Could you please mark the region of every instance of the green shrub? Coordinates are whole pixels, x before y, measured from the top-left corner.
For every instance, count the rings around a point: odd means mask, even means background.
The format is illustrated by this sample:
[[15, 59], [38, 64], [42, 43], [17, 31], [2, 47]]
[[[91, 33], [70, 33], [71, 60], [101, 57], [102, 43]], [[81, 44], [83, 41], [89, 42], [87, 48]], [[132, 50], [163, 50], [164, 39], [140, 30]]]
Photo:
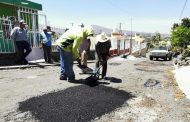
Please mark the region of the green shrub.
[[186, 48], [183, 52], [182, 54], [183, 58], [188, 57], [190, 57], [190, 48]]

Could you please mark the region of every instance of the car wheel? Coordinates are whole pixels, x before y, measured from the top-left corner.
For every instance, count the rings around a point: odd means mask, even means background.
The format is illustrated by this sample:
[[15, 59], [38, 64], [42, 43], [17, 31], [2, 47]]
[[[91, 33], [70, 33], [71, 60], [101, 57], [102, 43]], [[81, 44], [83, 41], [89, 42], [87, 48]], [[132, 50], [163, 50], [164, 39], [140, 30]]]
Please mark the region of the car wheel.
[[172, 59], [172, 57], [169, 57], [169, 61], [173, 60]]
[[151, 61], [152, 59], [153, 61], [153, 57], [149, 57]]
[[165, 57], [164, 60], [167, 61], [167, 57]]

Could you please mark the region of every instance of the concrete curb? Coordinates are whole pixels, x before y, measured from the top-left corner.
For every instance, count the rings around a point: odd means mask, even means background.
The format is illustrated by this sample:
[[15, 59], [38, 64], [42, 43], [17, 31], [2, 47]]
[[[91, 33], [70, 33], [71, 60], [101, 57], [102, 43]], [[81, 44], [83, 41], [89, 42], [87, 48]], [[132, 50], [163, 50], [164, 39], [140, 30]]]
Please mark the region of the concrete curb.
[[[17, 69], [23, 69], [35, 67], [43, 68], [49, 66], [60, 66], [60, 63], [58, 63], [48, 64], [44, 62], [32, 63], [28, 62], [30, 63], [27, 65], [20, 65], [6, 66], [0, 66], [0, 70], [4, 70]], [[87, 62], [89, 63], [94, 63], [95, 61], [94, 60], [90, 60], [90, 61]], [[78, 64], [75, 60], [74, 63], [74, 64]]]
[[4, 70], [15, 69], [24, 69], [28, 68], [37, 67], [43, 68], [47, 66], [58, 66], [61, 64], [53, 64], [39, 63], [30, 63], [27, 65], [20, 65], [8, 66], [4, 66], [0, 67], [0, 70]]

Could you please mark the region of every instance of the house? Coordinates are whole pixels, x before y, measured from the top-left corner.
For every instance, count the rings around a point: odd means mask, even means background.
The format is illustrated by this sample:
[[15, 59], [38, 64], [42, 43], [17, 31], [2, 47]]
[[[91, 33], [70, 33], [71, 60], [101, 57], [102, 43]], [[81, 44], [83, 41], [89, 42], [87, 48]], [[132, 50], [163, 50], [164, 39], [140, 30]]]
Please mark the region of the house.
[[0, 65], [6, 62], [5, 60], [8, 60], [10, 63], [10, 59], [15, 58], [15, 46], [13, 40], [10, 39], [10, 33], [13, 27], [18, 26], [19, 24], [19, 20], [24, 19], [28, 26], [28, 33], [29, 41], [33, 48], [39, 45], [39, 24], [47, 25], [46, 24], [46, 17], [47, 16], [38, 14], [39, 13], [37, 12], [42, 10], [42, 5], [37, 3], [32, 2], [27, 0], [1, 0], [0, 3]]

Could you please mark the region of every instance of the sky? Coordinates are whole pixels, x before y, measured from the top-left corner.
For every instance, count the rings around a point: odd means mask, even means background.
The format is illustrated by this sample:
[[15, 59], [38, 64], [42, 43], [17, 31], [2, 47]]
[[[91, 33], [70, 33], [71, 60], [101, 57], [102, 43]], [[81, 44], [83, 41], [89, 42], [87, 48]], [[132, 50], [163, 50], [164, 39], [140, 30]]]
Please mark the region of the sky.
[[145, 32], [149, 32], [153, 33], [158, 32], [162, 34], [170, 34], [171, 27], [175, 23], [179, 23], [182, 18], [186, 17], [190, 17], [190, 0], [188, 0], [184, 9], [185, 0], [29, 0], [31, 1], [42, 4], [42, 9], [43, 9], [40, 13], [46, 14], [47, 18], [48, 24], [52, 26], [60, 27], [64, 28], [68, 27], [69, 28], [72, 24], [76, 25], [80, 25], [82, 23], [85, 25], [97, 25], [113, 29], [115, 28], [119, 28], [119, 23], [121, 23], [121, 29], [126, 30], [131, 30], [132, 26], [132, 31]]

